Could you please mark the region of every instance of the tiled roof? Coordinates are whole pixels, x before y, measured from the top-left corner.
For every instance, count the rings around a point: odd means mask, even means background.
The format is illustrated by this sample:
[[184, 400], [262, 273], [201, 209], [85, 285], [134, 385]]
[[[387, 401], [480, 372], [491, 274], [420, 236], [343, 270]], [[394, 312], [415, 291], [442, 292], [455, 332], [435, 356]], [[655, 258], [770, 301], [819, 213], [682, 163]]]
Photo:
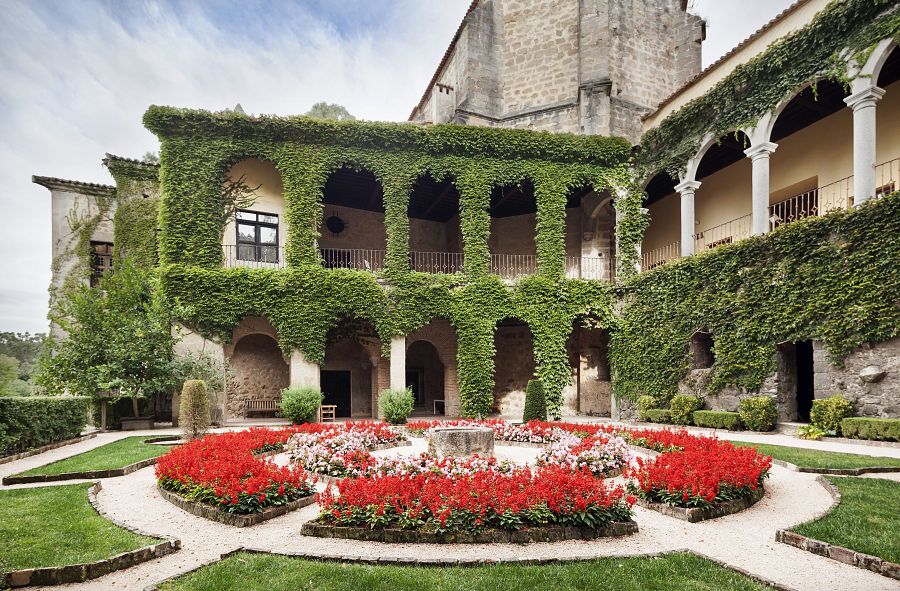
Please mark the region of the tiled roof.
[[114, 186], [94, 183], [70, 180], [52, 177], [33, 175], [32, 182], [45, 187], [51, 190], [64, 190], [87, 195], [107, 195], [115, 193], [116, 189]]
[[138, 165], [147, 167], [158, 168], [159, 164], [152, 163], [137, 159], [129, 158], [106, 153], [102, 163], [107, 166], [111, 162], [118, 162], [131, 165]]

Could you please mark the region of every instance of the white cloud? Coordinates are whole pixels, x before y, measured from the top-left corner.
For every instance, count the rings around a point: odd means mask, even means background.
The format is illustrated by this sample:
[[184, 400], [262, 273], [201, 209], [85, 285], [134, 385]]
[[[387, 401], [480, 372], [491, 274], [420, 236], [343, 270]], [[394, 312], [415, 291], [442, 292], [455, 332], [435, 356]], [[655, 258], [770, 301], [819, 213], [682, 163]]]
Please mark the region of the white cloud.
[[[240, 102], [249, 113], [299, 114], [319, 99], [342, 104], [357, 117], [378, 120], [405, 120], [412, 106], [416, 104], [470, 0], [314, 0], [294, 4], [223, 0], [202, 4], [194, 2], [85, 0], [81, 1], [4, 0], [0, 16], [0, 183], [0, 232], [3, 248], [0, 263], [0, 330], [44, 330], [50, 258], [50, 200], [48, 190], [30, 183], [32, 173], [108, 184], [112, 181], [99, 162], [105, 151], [132, 157], [157, 148], [155, 137], [141, 126], [141, 116], [150, 103], [221, 110]], [[715, 53], [752, 33], [746, 12], [776, 13], [770, 6], [786, 4], [772, 0], [754, 2], [698, 0], [697, 10], [712, 22], [707, 46]], [[742, 11], [732, 18], [723, 15], [722, 4]]]

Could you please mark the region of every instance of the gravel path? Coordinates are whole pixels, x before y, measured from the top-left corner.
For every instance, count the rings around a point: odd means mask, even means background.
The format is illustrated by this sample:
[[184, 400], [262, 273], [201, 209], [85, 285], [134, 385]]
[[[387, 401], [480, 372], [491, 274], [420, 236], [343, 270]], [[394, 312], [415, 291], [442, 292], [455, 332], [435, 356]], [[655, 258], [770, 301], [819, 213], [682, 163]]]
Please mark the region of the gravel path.
[[[626, 538], [523, 545], [472, 545], [388, 544], [314, 538], [299, 535], [302, 523], [317, 516], [318, 508], [314, 505], [250, 528], [235, 528], [193, 516], [162, 499], [157, 490], [152, 467], [126, 476], [103, 480], [103, 489], [98, 498], [103, 509], [126, 523], [161, 536], [175, 536], [183, 541], [180, 552], [82, 584], [46, 588], [51, 589], [105, 590], [141, 590], [152, 583], [218, 559], [221, 554], [243, 546], [278, 551], [306, 552], [326, 557], [357, 556], [375, 557], [520, 559], [525, 558], [583, 558], [632, 555], [688, 548], [800, 591], [826, 589], [873, 591], [898, 589], [896, 581], [775, 542], [774, 532], [814, 518], [830, 508], [831, 496], [815, 480], [816, 474], [797, 473], [775, 466], [764, 499], [746, 511], [712, 521], [690, 524], [636, 506], [635, 517], [641, 531]], [[136, 433], [101, 433], [97, 438], [0, 466], [0, 475], [10, 474], [60, 459]], [[533, 462], [537, 449], [497, 445], [497, 456], [523, 463]], [[830, 449], [875, 455], [893, 455], [894, 449], [844, 445], [848, 449]], [[418, 453], [425, 449], [424, 439], [415, 439], [412, 447], [375, 452], [381, 454]], [[784, 444], [767, 435], [757, 435], [761, 441]], [[280, 464], [287, 460], [283, 454], [274, 458]], [[173, 430], [156, 430], [151, 434], [162, 435]]]

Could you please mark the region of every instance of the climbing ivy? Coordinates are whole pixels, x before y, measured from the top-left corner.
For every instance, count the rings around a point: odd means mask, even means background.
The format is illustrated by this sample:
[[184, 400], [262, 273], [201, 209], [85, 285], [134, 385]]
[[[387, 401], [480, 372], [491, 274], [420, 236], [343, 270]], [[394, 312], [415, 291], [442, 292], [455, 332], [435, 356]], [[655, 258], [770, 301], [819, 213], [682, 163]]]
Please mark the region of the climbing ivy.
[[706, 134], [716, 138], [753, 126], [760, 118], [802, 87], [824, 78], [849, 83], [845, 55], [864, 58], [873, 45], [883, 39], [900, 36], [900, 5], [894, 0], [844, 0], [832, 2], [824, 8], [804, 27], [783, 37], [747, 62], [740, 65], [703, 95], [689, 102], [643, 135], [636, 161], [639, 177], [646, 179], [659, 172], [666, 171], [675, 178], [684, 173], [687, 161], [697, 153]]
[[120, 157], [107, 154], [104, 162], [116, 182], [116, 206], [113, 218], [114, 224], [114, 251], [117, 262], [129, 257], [136, 266], [149, 269], [157, 265], [157, 223], [159, 203], [159, 165]]
[[839, 365], [847, 354], [864, 343], [883, 341], [900, 335], [900, 240], [900, 192], [850, 210], [804, 220], [780, 227], [773, 232], [676, 261], [639, 275], [624, 284], [620, 323], [611, 336], [610, 351], [615, 395], [635, 400], [643, 393], [664, 398], [672, 395], [689, 370], [688, 344], [693, 333], [701, 327], [711, 331], [714, 341], [715, 361], [708, 386], [711, 393], [729, 385], [755, 391], [776, 368], [776, 348], [779, 343], [817, 339], [824, 343], [833, 362]]

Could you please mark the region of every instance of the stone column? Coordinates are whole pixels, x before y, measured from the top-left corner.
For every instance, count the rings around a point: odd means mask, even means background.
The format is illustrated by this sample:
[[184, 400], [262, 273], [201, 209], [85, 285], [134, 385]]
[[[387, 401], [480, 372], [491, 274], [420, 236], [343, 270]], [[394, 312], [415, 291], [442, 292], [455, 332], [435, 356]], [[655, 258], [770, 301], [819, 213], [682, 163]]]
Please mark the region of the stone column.
[[390, 351], [390, 390], [402, 390], [406, 388], [405, 368], [406, 364], [406, 341], [405, 336], [396, 336], [391, 340]]
[[751, 225], [752, 235], [757, 235], [767, 233], [769, 229], [769, 207], [770, 185], [769, 165], [770, 155], [777, 149], [777, 144], [767, 141], [751, 147], [745, 150], [745, 154], [752, 159], [752, 206]]
[[681, 244], [681, 256], [692, 256], [695, 252], [695, 192], [701, 185], [700, 181], [688, 180], [676, 185], [675, 190], [680, 194], [681, 200]]
[[291, 355], [289, 367], [289, 381], [290, 387], [295, 388], [307, 387], [311, 388], [320, 389], [320, 366], [316, 363], [308, 360], [301, 351], [294, 349]]
[[873, 85], [849, 96], [843, 100], [853, 111], [853, 134], [854, 204], [859, 205], [874, 196], [876, 185], [875, 171], [876, 161], [876, 104], [885, 93], [883, 89]]

